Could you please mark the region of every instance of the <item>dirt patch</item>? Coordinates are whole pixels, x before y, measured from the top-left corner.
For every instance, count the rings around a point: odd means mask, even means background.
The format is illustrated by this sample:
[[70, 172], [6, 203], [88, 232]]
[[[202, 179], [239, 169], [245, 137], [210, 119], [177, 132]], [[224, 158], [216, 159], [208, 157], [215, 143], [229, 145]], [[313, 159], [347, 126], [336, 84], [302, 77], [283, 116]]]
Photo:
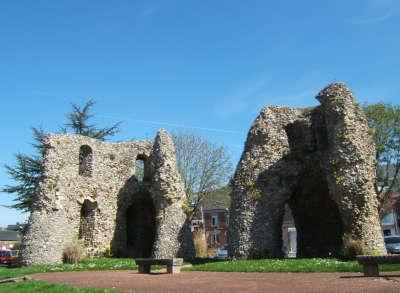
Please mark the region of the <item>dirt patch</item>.
[[184, 272], [174, 275], [157, 273], [151, 274], [139, 274], [133, 271], [98, 271], [96, 272], [67, 272], [45, 273], [32, 275], [32, 279], [55, 283], [62, 283], [80, 287], [86, 287], [116, 289], [128, 292], [134, 290], [141, 292], [205, 292], [209, 293], [222, 292], [319, 292], [400, 292], [400, 273], [383, 273], [381, 277], [364, 277], [359, 273], [240, 273], [210, 272]]

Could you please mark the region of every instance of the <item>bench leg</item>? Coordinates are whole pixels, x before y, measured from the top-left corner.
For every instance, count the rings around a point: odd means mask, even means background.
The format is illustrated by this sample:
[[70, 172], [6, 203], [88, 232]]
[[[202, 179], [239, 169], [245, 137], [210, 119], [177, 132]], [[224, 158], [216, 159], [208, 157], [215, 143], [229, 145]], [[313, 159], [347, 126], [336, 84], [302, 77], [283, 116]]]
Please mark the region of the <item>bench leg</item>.
[[369, 277], [375, 276], [379, 276], [378, 264], [371, 264], [369, 265], [363, 265], [363, 268], [364, 276], [371, 276]]
[[167, 265], [167, 273], [170, 274], [175, 274], [180, 273], [180, 266]]
[[147, 265], [139, 265], [138, 269], [139, 273], [144, 274], [149, 274], [150, 272], [150, 267], [152, 266], [145, 264]]

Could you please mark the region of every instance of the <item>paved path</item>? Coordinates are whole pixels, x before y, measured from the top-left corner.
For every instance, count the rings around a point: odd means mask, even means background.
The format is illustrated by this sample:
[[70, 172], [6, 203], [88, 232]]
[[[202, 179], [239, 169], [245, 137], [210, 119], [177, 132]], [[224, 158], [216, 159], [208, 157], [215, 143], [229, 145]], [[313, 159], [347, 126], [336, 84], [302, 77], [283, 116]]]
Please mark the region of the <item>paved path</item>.
[[87, 287], [117, 289], [128, 292], [134, 290], [141, 292], [204, 292], [208, 293], [221, 292], [329, 292], [400, 292], [400, 273], [382, 273], [382, 277], [364, 277], [359, 273], [235, 273], [213, 272], [184, 272], [174, 275], [156, 273], [148, 275], [144, 274], [139, 274], [133, 271], [100, 271], [96, 272], [67, 272], [45, 273], [32, 275], [32, 279], [55, 283], [64, 283], [79, 287]]

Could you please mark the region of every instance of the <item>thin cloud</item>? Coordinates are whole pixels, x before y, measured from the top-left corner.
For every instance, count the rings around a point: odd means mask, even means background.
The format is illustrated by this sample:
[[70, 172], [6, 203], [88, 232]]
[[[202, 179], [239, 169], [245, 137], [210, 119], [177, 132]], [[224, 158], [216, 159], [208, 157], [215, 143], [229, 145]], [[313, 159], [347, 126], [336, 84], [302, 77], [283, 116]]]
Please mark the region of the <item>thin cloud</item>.
[[215, 108], [216, 112], [225, 116], [241, 113], [247, 110], [255, 98], [260, 96], [260, 93], [262, 93], [270, 82], [270, 77], [265, 74], [251, 82], [245, 83], [240, 87], [235, 90], [230, 94], [225, 96], [219, 100]]
[[375, 17], [368, 18], [364, 18], [354, 19], [350, 20], [351, 23], [356, 24], [365, 24], [382, 22], [390, 18], [394, 15], [394, 9], [393, 9], [389, 11], [388, 11], [383, 15]]
[[370, 0], [365, 2], [365, 4], [359, 10], [363, 12], [363, 15], [349, 19], [350, 23], [359, 25], [363, 24], [367, 24], [383, 22], [391, 18], [396, 14], [398, 5], [398, 0]]
[[288, 81], [289, 87], [284, 84], [279, 85], [270, 88], [267, 92], [263, 93], [263, 97], [256, 106], [260, 107], [268, 105], [279, 105], [293, 107], [307, 107], [317, 104], [315, 97], [322, 88], [328, 84], [334, 81], [329, 75], [327, 75], [321, 70], [316, 69], [310, 71], [307, 73], [303, 73], [297, 78]]
[[140, 14], [141, 17], [149, 17], [157, 13], [160, 9], [160, 5], [156, 6], [149, 6], [143, 9]]
[[135, 119], [119, 117], [106, 115], [96, 115], [99, 117], [114, 119], [127, 121], [131, 121], [141, 123], [151, 124], [155, 125], [166, 126], [181, 128], [190, 129], [200, 130], [214, 132], [225, 133], [236, 134], [240, 134], [241, 132], [234, 130], [225, 129], [217, 128], [210, 128], [197, 126], [182, 124], [167, 122], [155, 121], [149, 120]]

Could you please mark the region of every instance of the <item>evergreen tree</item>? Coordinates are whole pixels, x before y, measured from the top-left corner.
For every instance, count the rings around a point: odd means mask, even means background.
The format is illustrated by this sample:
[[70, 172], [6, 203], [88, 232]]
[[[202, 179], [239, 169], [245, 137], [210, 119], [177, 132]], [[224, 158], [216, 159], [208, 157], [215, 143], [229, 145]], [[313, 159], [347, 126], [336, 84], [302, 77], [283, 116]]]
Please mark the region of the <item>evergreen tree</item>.
[[[43, 162], [45, 147], [44, 141], [45, 133], [42, 128], [32, 127], [33, 141], [32, 145], [34, 149], [35, 153], [31, 155], [20, 153], [15, 155], [16, 162], [14, 166], [5, 165], [6, 171], [11, 179], [15, 181], [15, 185], [8, 185], [3, 187], [1, 191], [16, 195], [15, 204], [11, 205], [10, 207], [27, 212], [32, 210], [32, 206], [35, 200], [39, 183], [43, 176], [44, 169]], [[67, 122], [61, 127], [60, 132], [78, 134], [98, 139], [104, 141], [109, 137], [115, 135], [119, 130], [120, 121], [109, 127], [99, 128], [94, 124], [90, 123], [94, 116], [90, 111], [94, 105], [93, 100], [89, 100], [82, 106], [72, 104], [72, 110], [67, 116]]]

